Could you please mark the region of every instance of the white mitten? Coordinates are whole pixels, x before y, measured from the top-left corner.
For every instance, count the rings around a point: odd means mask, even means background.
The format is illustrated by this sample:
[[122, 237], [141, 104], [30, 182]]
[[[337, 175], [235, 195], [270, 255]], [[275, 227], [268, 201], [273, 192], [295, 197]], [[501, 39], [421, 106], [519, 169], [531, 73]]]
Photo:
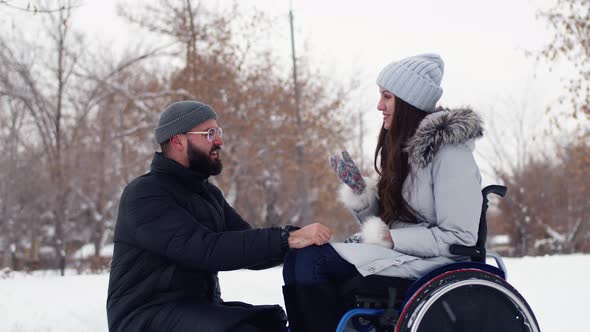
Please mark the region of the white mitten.
[[383, 247], [392, 249], [394, 247], [394, 243], [388, 226], [378, 217], [371, 217], [366, 220], [362, 225], [361, 233], [362, 243], [373, 244], [383, 246]]

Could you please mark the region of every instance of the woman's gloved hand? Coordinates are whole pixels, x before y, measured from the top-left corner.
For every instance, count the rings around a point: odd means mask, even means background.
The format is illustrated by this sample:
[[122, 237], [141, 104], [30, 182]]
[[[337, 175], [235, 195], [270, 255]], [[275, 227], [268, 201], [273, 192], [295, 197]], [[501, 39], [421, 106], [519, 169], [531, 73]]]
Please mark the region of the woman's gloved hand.
[[358, 168], [347, 151], [343, 151], [341, 156], [335, 155], [329, 157], [331, 167], [336, 173], [342, 182], [343, 182], [352, 189], [355, 194], [361, 194], [365, 191], [366, 183], [363, 178]]
[[388, 225], [384, 222], [378, 217], [373, 217], [368, 219], [362, 224], [361, 237], [361, 243], [373, 244], [392, 249], [394, 246], [394, 241], [391, 235]]

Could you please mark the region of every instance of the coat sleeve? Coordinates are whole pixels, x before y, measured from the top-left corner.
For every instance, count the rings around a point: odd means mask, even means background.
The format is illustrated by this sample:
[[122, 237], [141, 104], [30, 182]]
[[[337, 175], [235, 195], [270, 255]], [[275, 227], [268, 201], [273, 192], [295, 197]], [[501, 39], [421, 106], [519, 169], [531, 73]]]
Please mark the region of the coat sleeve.
[[457, 244], [473, 246], [476, 242], [482, 203], [481, 184], [481, 176], [471, 150], [466, 144], [445, 146], [441, 149], [434, 158], [432, 166], [432, 185], [436, 218], [435, 222], [426, 227], [411, 227], [392, 229], [391, 232], [395, 245], [394, 249], [403, 253], [419, 257], [454, 256], [449, 251], [450, 245]]
[[144, 188], [147, 190], [136, 190], [127, 194], [127, 199], [123, 202], [126, 206], [126, 218], [135, 230], [134, 239], [139, 247], [165, 257], [190, 269], [210, 271], [223, 271], [239, 269], [268, 263], [282, 258], [284, 254], [280, 244], [280, 228], [250, 229], [221, 232], [213, 232], [204, 226], [183, 208], [176, 203], [171, 194], [160, 188]]
[[378, 215], [379, 211], [379, 203], [377, 186], [377, 182], [373, 179], [365, 177], [366, 187], [365, 191], [360, 194], [355, 194], [350, 187], [344, 184], [341, 185], [338, 194], [339, 200], [348, 208], [361, 224], [368, 219]]
[[[249, 223], [248, 224], [222, 196], [222, 201], [225, 218], [228, 229], [233, 231], [240, 230], [245, 230], [252, 229]], [[277, 266], [283, 262], [283, 256], [274, 258], [273, 260], [263, 262], [260, 264], [256, 264], [248, 266], [247, 268], [253, 270], [261, 270]]]

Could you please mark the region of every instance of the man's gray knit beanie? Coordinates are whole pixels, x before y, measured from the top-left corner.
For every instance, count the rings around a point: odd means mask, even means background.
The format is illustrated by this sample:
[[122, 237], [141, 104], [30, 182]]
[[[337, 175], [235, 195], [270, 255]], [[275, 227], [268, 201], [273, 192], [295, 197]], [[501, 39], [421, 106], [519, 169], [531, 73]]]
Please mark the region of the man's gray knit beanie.
[[377, 77], [377, 84], [382, 88], [389, 91], [406, 102], [423, 111], [430, 113], [434, 111], [437, 102], [442, 95], [443, 91], [440, 85], [443, 77], [444, 69], [444, 63], [438, 54], [422, 54], [391, 63], [384, 68]]
[[165, 111], [162, 112], [158, 125], [155, 129], [155, 138], [157, 143], [161, 144], [165, 142], [175, 135], [184, 133], [196, 126], [210, 119], [214, 119], [217, 120], [218, 116], [209, 105], [196, 101], [179, 101], [168, 106]]

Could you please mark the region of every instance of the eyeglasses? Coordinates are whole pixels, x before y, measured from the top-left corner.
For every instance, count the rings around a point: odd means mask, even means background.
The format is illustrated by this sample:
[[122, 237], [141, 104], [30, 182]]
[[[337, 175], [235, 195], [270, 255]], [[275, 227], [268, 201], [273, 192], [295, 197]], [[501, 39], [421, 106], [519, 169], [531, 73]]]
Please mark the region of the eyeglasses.
[[221, 127], [217, 127], [215, 128], [211, 128], [206, 131], [200, 132], [187, 132], [184, 134], [195, 134], [206, 135], [209, 142], [213, 142], [214, 141], [216, 136], [217, 136], [221, 139], [223, 135], [223, 131]]

